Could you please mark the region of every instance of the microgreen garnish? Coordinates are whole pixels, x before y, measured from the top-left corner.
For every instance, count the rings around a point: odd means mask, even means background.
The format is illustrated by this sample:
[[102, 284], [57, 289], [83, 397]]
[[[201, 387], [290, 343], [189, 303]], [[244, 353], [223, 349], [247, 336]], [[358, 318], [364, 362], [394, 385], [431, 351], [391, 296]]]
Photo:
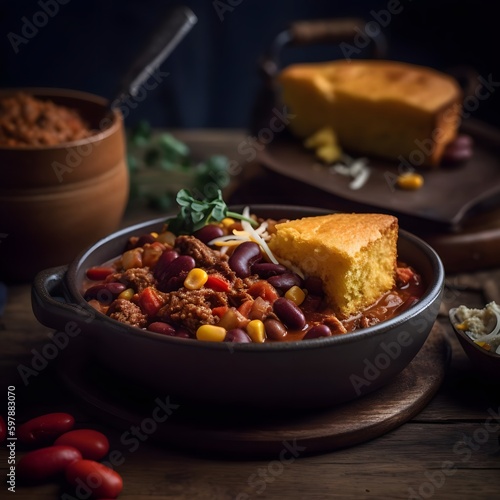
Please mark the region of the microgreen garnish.
[[177, 235], [182, 234], [190, 234], [210, 223], [221, 221], [227, 217], [240, 220], [245, 220], [255, 226], [258, 224], [254, 220], [243, 216], [243, 215], [229, 210], [222, 197], [222, 192], [217, 189], [217, 196], [211, 200], [199, 200], [193, 197], [187, 189], [181, 189], [177, 194], [176, 200], [181, 208], [179, 214], [175, 217], [167, 219], [169, 232], [170, 231]]

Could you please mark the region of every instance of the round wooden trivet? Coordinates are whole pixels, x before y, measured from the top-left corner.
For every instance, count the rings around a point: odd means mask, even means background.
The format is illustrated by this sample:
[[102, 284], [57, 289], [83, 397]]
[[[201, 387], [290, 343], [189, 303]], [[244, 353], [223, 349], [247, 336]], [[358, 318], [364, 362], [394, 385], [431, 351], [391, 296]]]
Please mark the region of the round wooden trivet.
[[362, 398], [326, 409], [276, 412], [215, 406], [195, 406], [155, 394], [148, 394], [95, 365], [71, 362], [60, 366], [59, 373], [64, 382], [83, 404], [87, 412], [111, 425], [125, 430], [138, 425], [152, 439], [174, 447], [213, 454], [228, 454], [242, 458], [277, 456], [285, 449], [301, 455], [325, 452], [358, 444], [378, 437], [406, 422], [425, 408], [442, 383], [448, 365], [450, 352], [443, 328], [436, 323], [423, 347], [408, 367], [386, 386]]

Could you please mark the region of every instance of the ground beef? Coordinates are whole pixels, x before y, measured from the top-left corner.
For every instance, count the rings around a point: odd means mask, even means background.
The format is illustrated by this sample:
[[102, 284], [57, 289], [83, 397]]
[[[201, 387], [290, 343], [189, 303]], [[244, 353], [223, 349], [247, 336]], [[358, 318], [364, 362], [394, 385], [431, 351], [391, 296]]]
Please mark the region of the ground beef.
[[[196, 238], [192, 236], [180, 236], [176, 239], [175, 246], [178, 252], [183, 255], [189, 255], [194, 258], [197, 266], [205, 269], [208, 274], [218, 274], [228, 281], [234, 289], [239, 289], [247, 286], [234, 272], [230, 267], [228, 261], [228, 256], [212, 249]], [[253, 283], [256, 277], [248, 283]]]
[[0, 146], [43, 146], [60, 144], [92, 136], [92, 131], [75, 110], [56, 104], [50, 100], [37, 98], [25, 93], [20, 92], [9, 97], [5, 97], [0, 100]]
[[189, 255], [194, 259], [198, 267], [208, 268], [215, 265], [221, 261], [221, 255], [210, 248], [198, 239], [192, 236], [183, 235], [176, 238], [175, 243], [175, 248], [179, 253], [181, 255]]
[[237, 278], [235, 273], [230, 267], [227, 261], [227, 257], [225, 255], [221, 255], [219, 260], [212, 266], [211, 266], [210, 270], [219, 274], [224, 278], [235, 286], [241, 286], [241, 282], [240, 278]]
[[214, 324], [218, 321], [218, 317], [214, 316], [212, 312], [212, 308], [227, 305], [226, 293], [218, 292], [208, 289], [191, 290], [181, 289], [164, 295], [166, 303], [160, 310], [158, 315], [166, 322], [176, 324], [194, 332], [203, 324]]
[[143, 314], [139, 306], [125, 299], [115, 299], [107, 311], [108, 316], [123, 323], [142, 328], [146, 326], [148, 321], [147, 316]]
[[139, 293], [149, 286], [155, 286], [157, 282], [153, 275], [148, 268], [132, 268], [127, 270], [122, 273], [117, 273], [112, 276], [112, 281], [118, 281], [125, 284], [129, 288], [133, 288], [136, 293]]

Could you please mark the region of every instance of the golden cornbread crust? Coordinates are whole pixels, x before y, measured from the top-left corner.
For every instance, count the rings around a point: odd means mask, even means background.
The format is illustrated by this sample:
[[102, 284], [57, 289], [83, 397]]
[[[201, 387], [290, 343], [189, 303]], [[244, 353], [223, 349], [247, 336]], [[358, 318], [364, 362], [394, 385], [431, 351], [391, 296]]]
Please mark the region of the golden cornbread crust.
[[383, 214], [338, 214], [304, 218], [277, 224], [275, 232], [268, 245], [278, 258], [289, 261], [300, 269], [307, 275], [321, 278], [325, 293], [331, 306], [339, 317], [346, 318], [359, 312], [373, 303], [394, 286], [397, 257], [398, 222], [396, 217]]
[[416, 151], [420, 151], [418, 165], [439, 165], [445, 146], [456, 137], [460, 117], [462, 93], [456, 79], [430, 68], [394, 61], [374, 60], [341, 60], [323, 63], [307, 63], [291, 65], [283, 70], [277, 79], [282, 88], [282, 100], [296, 116], [290, 123], [290, 130], [300, 138], [306, 138], [325, 126], [332, 126], [343, 148], [365, 154], [394, 159], [409, 158]]

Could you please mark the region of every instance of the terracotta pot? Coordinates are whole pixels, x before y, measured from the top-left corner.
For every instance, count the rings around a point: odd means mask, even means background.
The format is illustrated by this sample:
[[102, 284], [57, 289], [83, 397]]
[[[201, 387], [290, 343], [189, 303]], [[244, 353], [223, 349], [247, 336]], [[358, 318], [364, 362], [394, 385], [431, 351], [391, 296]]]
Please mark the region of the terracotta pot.
[[0, 90], [0, 99], [21, 90], [37, 97], [49, 98], [55, 102], [77, 110], [95, 133], [89, 138], [53, 146], [35, 146], [0, 147], [0, 278], [10, 281], [27, 281], [32, 279], [37, 272], [49, 266], [71, 262], [82, 249], [118, 228], [127, 202], [129, 188], [125, 137], [122, 117], [118, 111], [109, 114], [106, 100], [98, 96], [73, 90], [55, 89], [27, 89]]

